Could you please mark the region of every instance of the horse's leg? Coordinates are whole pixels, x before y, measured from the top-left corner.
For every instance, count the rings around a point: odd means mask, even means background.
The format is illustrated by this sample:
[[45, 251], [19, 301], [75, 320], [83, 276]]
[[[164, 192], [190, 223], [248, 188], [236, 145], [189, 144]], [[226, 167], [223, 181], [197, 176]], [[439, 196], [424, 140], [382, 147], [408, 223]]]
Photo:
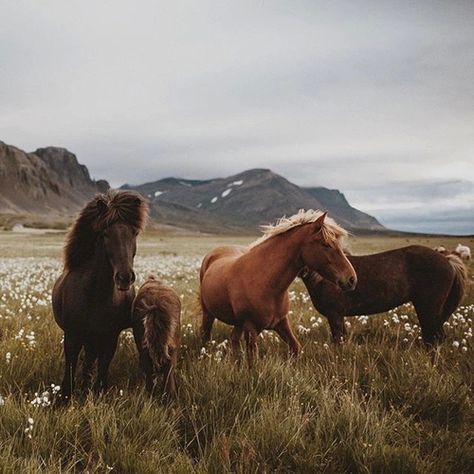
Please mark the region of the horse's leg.
[[142, 321], [137, 321], [133, 326], [133, 333], [135, 342], [139, 355], [139, 366], [145, 377], [145, 384], [147, 392], [151, 395], [153, 394], [154, 384], [154, 370], [153, 363], [151, 359], [147, 350], [143, 346], [144, 330]]
[[92, 342], [88, 342], [84, 344], [85, 353], [85, 357], [83, 367], [82, 378], [82, 382], [85, 389], [90, 388], [91, 381], [94, 364], [97, 359], [97, 351]]
[[108, 387], [108, 371], [110, 363], [116, 351], [118, 339], [118, 333], [114, 334], [109, 334], [99, 339], [98, 360], [98, 371], [97, 378], [94, 389], [98, 392], [106, 391]]
[[301, 345], [294, 335], [291, 329], [287, 315], [285, 318], [276, 325], [274, 329], [284, 342], [288, 345], [291, 352], [292, 356], [297, 357], [302, 351], [302, 347]]
[[241, 352], [241, 341], [243, 332], [243, 328], [242, 325], [237, 325], [233, 327], [230, 337], [232, 349], [233, 356], [237, 361], [239, 358], [239, 356]]
[[442, 304], [437, 298], [429, 302], [427, 299], [413, 301], [414, 306], [416, 311], [421, 328], [422, 337], [425, 344], [429, 346], [434, 345], [442, 341], [444, 334], [442, 326], [440, 326]]
[[344, 341], [346, 333], [344, 322], [344, 316], [336, 315], [331, 315], [327, 317], [332, 335], [333, 342], [338, 344]]
[[253, 323], [249, 321], [245, 321], [243, 325], [243, 330], [245, 335], [246, 343], [247, 354], [249, 369], [253, 366], [254, 361], [258, 356], [258, 336], [260, 331], [258, 331]]
[[444, 330], [444, 323], [448, 321], [453, 312], [457, 309], [461, 301], [463, 296], [463, 292], [461, 288], [454, 282], [453, 283], [444, 304], [441, 312], [440, 319], [438, 322], [438, 339], [442, 342], [446, 337]]
[[82, 347], [82, 341], [78, 336], [67, 332], [65, 332], [64, 337], [65, 370], [61, 388], [62, 396], [64, 400], [69, 400], [74, 389], [75, 381], [75, 373], [79, 354]]
[[202, 307], [202, 317], [201, 334], [203, 345], [210, 341], [212, 327], [215, 319], [215, 317], [210, 314], [205, 308], [203, 304]]
[[162, 370], [164, 378], [163, 389], [163, 394], [169, 399], [176, 399], [176, 391], [175, 370], [177, 363], [177, 359], [178, 353], [177, 349], [173, 349], [171, 355], [171, 359], [164, 364]]

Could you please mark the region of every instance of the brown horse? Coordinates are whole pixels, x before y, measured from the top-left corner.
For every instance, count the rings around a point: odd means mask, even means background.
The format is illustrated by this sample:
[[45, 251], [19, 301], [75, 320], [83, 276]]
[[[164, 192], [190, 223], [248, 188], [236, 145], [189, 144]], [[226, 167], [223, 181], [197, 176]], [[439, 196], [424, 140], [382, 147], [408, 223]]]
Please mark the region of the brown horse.
[[133, 304], [132, 313], [132, 322], [135, 340], [139, 353], [141, 368], [146, 378], [146, 388], [151, 395], [154, 390], [154, 372], [162, 372], [164, 377], [163, 392], [166, 396], [174, 398], [176, 394], [175, 371], [180, 341], [180, 325], [181, 303], [177, 294], [171, 289], [158, 280], [154, 275], [150, 275], [139, 290]]
[[55, 320], [64, 332], [65, 373], [61, 388], [63, 399], [68, 400], [74, 388], [75, 371], [78, 357], [83, 346], [85, 350], [84, 377], [85, 384], [89, 384], [94, 363], [98, 358], [98, 375], [94, 390], [99, 391], [107, 389], [107, 380], [108, 368], [116, 350], [118, 336], [123, 329], [131, 326], [131, 307], [134, 296], [133, 283], [135, 279], [133, 268], [137, 235], [144, 227], [148, 211], [147, 205], [139, 194], [129, 191], [110, 190], [105, 194], [98, 195], [84, 207], [69, 233], [65, 247], [65, 264], [63, 273], [55, 283], [52, 299]]
[[335, 285], [316, 272], [304, 269], [301, 275], [315, 308], [328, 319], [334, 342], [338, 342], [345, 336], [344, 316], [366, 315], [384, 312], [407, 302], [413, 302], [421, 328], [423, 340], [429, 345], [444, 340], [443, 324], [458, 306], [466, 290], [468, 283], [468, 277], [466, 268], [461, 260], [453, 255], [444, 256], [432, 249], [421, 246], [409, 246], [403, 248], [365, 256], [347, 256], [358, 276], [358, 283], [354, 292], [344, 293]]
[[282, 218], [275, 226], [266, 226], [262, 237], [248, 247], [234, 246], [219, 247], [207, 254], [202, 263], [200, 274], [201, 287], [200, 298], [203, 316], [202, 325], [202, 334], [205, 342], [209, 339], [213, 322], [216, 318], [234, 327], [231, 337], [232, 345], [236, 352], [240, 346], [240, 339], [245, 332], [249, 365], [251, 366], [257, 351], [257, 337], [263, 329], [274, 329], [288, 345], [293, 355], [299, 355], [301, 346], [292, 333], [287, 316], [289, 304], [287, 289], [304, 266], [308, 267], [319, 272], [343, 290], [353, 290], [357, 281], [356, 273], [344, 254], [341, 245], [341, 239], [348, 234], [332, 220], [320, 211], [309, 210], [300, 212], [289, 218]]

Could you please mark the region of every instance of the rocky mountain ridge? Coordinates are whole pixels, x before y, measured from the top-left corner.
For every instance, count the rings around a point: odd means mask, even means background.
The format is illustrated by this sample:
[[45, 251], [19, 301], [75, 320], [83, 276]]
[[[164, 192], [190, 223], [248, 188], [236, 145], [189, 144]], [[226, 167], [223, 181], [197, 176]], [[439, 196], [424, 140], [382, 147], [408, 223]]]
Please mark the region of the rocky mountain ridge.
[[[317, 208], [327, 210], [334, 219], [348, 229], [380, 230], [384, 227], [373, 217], [350, 206], [343, 194], [338, 191], [322, 187], [302, 188], [268, 169], [251, 169], [229, 177], [203, 180], [168, 178], [135, 186], [125, 185], [121, 188], [133, 189], [143, 194], [150, 202], [152, 219], [158, 223], [204, 231], [255, 231], [259, 225], [270, 222], [284, 215], [292, 215], [300, 209]], [[75, 155], [66, 149], [55, 147], [40, 148], [29, 154], [16, 147], [0, 142], [0, 215], [30, 215], [69, 219], [90, 199], [97, 193], [106, 191], [109, 187], [108, 182], [103, 180], [96, 181], [91, 178], [87, 167], [79, 163]]]
[[84, 203], [98, 192], [102, 192], [109, 188], [109, 184], [105, 180], [96, 181], [92, 180], [86, 167], [79, 164], [75, 155], [63, 148], [51, 147], [41, 148], [31, 153], [27, 153], [13, 146], [0, 142], [0, 213], [21, 214], [25, 213], [67, 215], [72, 214], [78, 210]]
[[323, 187], [301, 188], [268, 169], [252, 169], [232, 176], [201, 181], [175, 178], [168, 178], [136, 186], [124, 185], [123, 188], [137, 190], [150, 200], [153, 215], [163, 223], [190, 222], [194, 225], [210, 225], [215, 227], [221, 225], [238, 228], [255, 228], [261, 224], [270, 222], [284, 215], [292, 215], [300, 209], [318, 208], [326, 210], [342, 225], [350, 229], [382, 230], [383, 226], [373, 217], [350, 206], [343, 194], [336, 190], [331, 190]]

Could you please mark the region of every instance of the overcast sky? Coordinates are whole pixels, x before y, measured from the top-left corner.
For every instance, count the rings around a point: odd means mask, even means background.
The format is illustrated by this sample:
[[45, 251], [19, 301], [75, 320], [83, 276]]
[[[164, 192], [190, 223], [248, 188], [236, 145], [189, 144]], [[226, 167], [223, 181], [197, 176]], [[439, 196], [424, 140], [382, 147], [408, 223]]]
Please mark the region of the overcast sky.
[[402, 229], [474, 234], [474, 1], [400, 1], [296, 1], [151, 1], [3, 0], [0, 13], [0, 139], [30, 151], [46, 145], [64, 146], [74, 152], [96, 178], [107, 178], [113, 185], [149, 181], [168, 176], [203, 178], [231, 175], [252, 167], [268, 167], [300, 185], [321, 185], [342, 190], [352, 204], [377, 216], [384, 224]]

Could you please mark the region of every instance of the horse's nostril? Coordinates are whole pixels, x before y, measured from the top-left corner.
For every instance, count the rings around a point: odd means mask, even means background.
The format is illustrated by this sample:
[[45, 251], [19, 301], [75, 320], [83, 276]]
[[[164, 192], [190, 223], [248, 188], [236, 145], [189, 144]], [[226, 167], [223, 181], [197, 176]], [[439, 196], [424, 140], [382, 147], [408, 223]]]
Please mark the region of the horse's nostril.
[[340, 288], [344, 291], [349, 291], [354, 289], [356, 284], [357, 279], [354, 277], [350, 277], [346, 280], [340, 280], [338, 283]]
[[117, 272], [115, 279], [118, 284], [128, 285], [134, 282], [136, 277], [135, 276], [134, 272]]

